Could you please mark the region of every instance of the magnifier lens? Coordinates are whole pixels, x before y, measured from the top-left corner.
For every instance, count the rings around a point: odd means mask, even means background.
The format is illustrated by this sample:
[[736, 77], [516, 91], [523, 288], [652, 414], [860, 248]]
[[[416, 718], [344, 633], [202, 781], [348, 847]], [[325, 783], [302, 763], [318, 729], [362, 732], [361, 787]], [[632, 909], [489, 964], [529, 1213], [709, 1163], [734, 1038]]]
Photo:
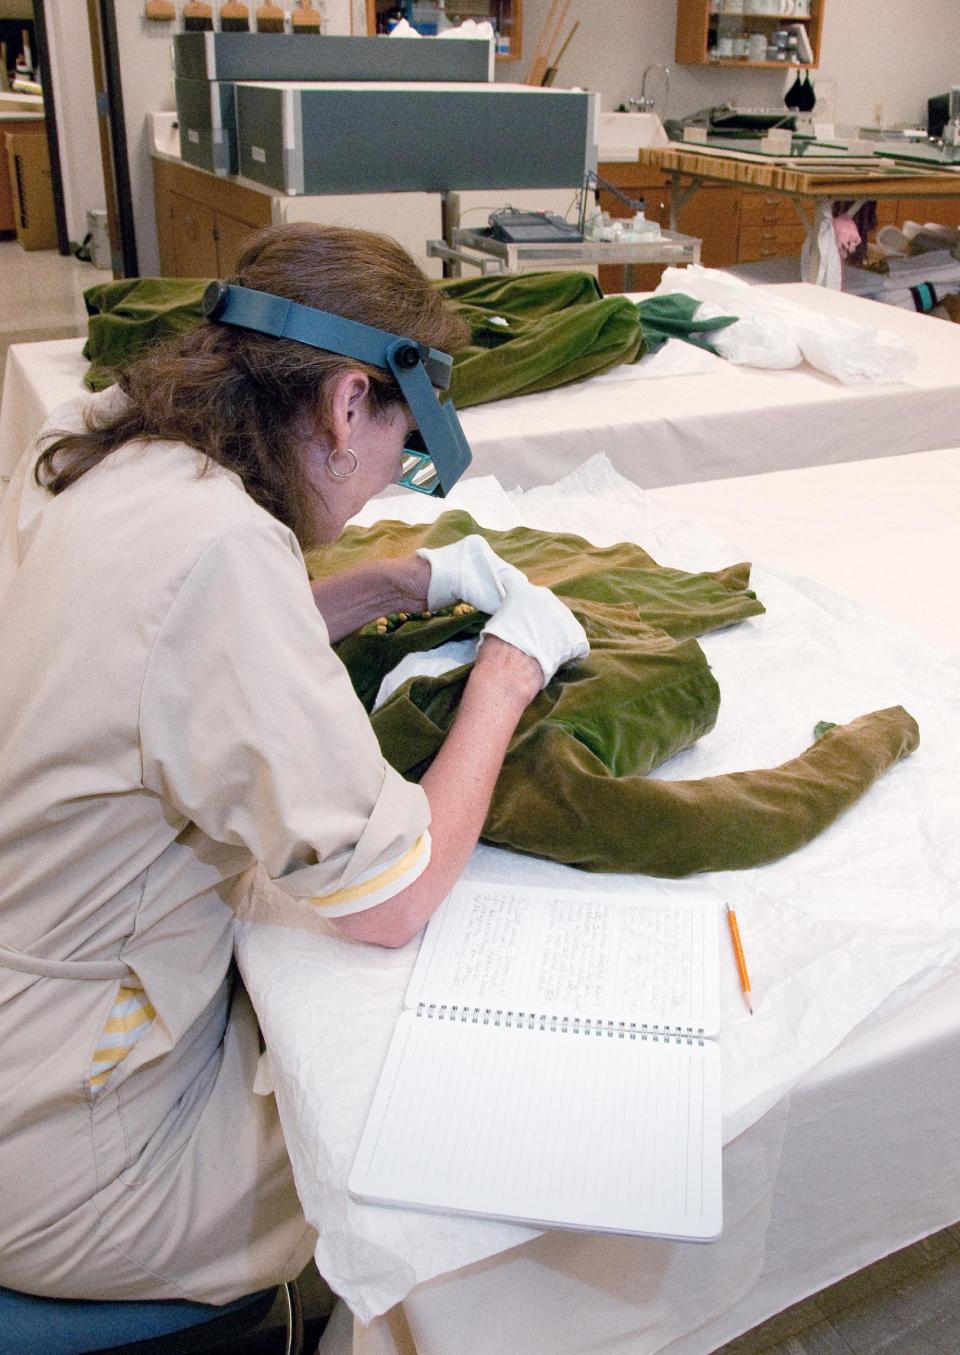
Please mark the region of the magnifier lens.
[[401, 456], [401, 471], [397, 482], [402, 486], [426, 494], [435, 494], [440, 484], [440, 478], [433, 461], [427, 453], [406, 448]]

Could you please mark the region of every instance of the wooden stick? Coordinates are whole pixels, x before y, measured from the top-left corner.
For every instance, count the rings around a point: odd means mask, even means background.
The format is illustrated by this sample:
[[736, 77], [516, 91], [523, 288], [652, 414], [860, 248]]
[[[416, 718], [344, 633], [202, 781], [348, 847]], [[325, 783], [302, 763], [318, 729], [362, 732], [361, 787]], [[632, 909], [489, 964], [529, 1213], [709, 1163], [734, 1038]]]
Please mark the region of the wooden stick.
[[555, 80], [560, 62], [580, 24], [578, 19], [572, 26], [555, 57], [545, 73], [541, 84], [546, 87], [552, 86]]
[[571, 4], [571, 0], [564, 0], [558, 15], [557, 20], [546, 48], [546, 55], [548, 59], [548, 65], [556, 65], [555, 61], [550, 59], [550, 50], [558, 40], [562, 31]]
[[542, 50], [546, 33], [552, 22], [553, 17], [561, 0], [550, 0], [550, 6], [548, 12], [538, 36], [537, 42], [534, 49], [533, 57], [534, 61], [539, 57], [545, 54]]

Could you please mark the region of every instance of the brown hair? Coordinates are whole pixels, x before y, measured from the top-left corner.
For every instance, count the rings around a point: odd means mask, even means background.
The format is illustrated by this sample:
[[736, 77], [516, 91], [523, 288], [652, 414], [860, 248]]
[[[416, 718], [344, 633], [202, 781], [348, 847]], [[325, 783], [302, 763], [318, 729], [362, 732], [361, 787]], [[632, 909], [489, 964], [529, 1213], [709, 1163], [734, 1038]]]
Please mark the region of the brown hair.
[[[293, 530], [304, 545], [311, 544], [308, 482], [297, 448], [305, 432], [329, 435], [330, 400], [335, 380], [347, 370], [363, 370], [370, 378], [370, 405], [375, 414], [402, 400], [398, 385], [380, 369], [306, 345], [218, 323], [201, 322], [195, 328], [136, 357], [119, 370], [118, 384], [132, 403], [103, 420], [88, 415], [84, 432], [50, 435], [55, 439], [40, 455], [35, 470], [36, 481], [58, 495], [118, 447], [133, 440], [175, 440], [192, 446], [239, 475], [250, 496]], [[406, 252], [395, 240], [365, 231], [305, 223], [264, 228], [249, 240], [230, 282], [274, 294], [417, 340], [446, 352], [454, 352], [468, 341], [469, 331]]]

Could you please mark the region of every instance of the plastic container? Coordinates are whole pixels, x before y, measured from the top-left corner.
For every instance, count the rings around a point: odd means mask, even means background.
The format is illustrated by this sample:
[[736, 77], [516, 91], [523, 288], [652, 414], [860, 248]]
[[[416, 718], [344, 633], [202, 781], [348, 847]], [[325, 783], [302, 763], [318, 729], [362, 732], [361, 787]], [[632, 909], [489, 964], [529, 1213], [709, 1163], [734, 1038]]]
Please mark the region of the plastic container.
[[107, 270], [112, 269], [112, 262], [106, 209], [96, 209], [87, 211], [87, 231], [90, 237], [89, 245], [91, 261], [96, 268]]

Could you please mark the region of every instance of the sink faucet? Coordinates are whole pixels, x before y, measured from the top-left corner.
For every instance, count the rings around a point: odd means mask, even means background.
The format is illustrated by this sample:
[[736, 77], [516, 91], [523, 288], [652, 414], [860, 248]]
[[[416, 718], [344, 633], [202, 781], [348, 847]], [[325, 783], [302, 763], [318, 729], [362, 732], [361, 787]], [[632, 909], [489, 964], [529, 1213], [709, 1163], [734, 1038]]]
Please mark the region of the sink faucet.
[[661, 112], [664, 117], [669, 98], [670, 78], [670, 72], [669, 68], [658, 63], [651, 63], [643, 71], [640, 96], [628, 99], [628, 107], [641, 112], [656, 111], [656, 99], [646, 93], [648, 74], [653, 70], [660, 70], [663, 74], [663, 104]]

